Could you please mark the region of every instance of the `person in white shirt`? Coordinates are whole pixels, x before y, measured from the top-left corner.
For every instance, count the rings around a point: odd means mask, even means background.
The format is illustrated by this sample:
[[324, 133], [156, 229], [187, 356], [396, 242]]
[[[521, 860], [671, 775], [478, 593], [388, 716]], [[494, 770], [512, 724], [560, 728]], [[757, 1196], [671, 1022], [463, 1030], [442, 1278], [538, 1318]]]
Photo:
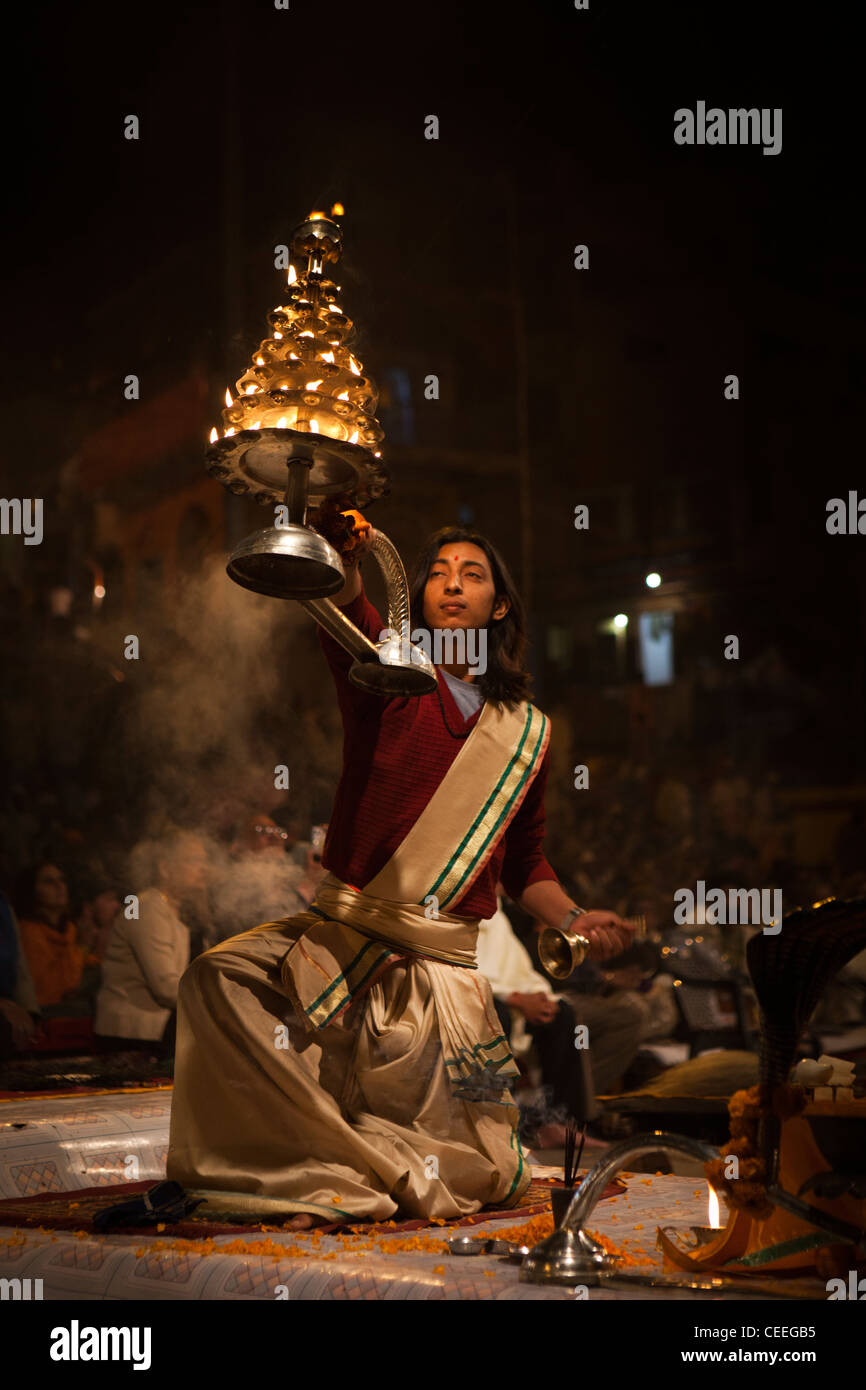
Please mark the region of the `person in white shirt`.
[[138, 848], [137, 857], [151, 885], [138, 894], [137, 917], [127, 917], [128, 907], [119, 917], [110, 936], [102, 965], [102, 982], [97, 996], [94, 1031], [109, 1046], [169, 1052], [173, 1044], [172, 1024], [176, 1007], [178, 983], [190, 960], [190, 931], [178, 915], [182, 899], [203, 890], [207, 860], [203, 843], [194, 833], [181, 831]]
[[[576, 1022], [573, 1010], [567, 1002], [557, 997], [549, 981], [535, 970], [530, 956], [516, 935], [498, 897], [498, 908], [494, 916], [481, 922], [477, 945], [478, 969], [490, 982], [498, 1015], [515, 1058], [526, 1054], [534, 1043], [539, 1056], [543, 1083], [553, 1109], [582, 1122], [595, 1117], [597, 1112], [586, 1049], [576, 1046]], [[560, 1148], [565, 1142], [565, 1128], [558, 1120], [538, 1125], [526, 1141], [541, 1148]]]

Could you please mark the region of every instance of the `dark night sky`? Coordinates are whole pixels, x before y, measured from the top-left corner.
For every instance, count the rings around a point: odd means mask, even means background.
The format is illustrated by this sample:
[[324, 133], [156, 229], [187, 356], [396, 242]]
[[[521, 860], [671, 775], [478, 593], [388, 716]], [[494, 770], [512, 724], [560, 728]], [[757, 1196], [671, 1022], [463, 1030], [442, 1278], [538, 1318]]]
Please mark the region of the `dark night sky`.
[[[178, 238], [210, 242], [218, 234], [226, 107], [232, 100], [231, 51], [236, 62], [246, 232], [253, 238], [297, 217], [300, 203], [341, 195], [357, 218], [386, 197], [404, 213], [393, 248], [445, 259], [460, 240], [463, 259], [478, 255], [465, 226], [466, 207], [447, 195], [500, 165], [514, 170], [523, 193], [548, 209], [551, 243], [593, 212], [591, 194], [645, 174], [644, 198], [652, 208], [655, 185], [667, 199], [661, 247], [639, 205], [622, 208], [629, 258], [638, 272], [642, 255], [673, 255], [714, 281], [741, 265], [742, 243], [724, 237], [725, 225], [745, 199], [751, 256], [781, 280], [805, 282], [831, 300], [852, 294], [854, 236], [852, 194], [857, 154], [853, 42], [840, 26], [807, 6], [735, 4], [704, 6], [593, 4], [585, 14], [568, 5], [322, 5], [296, 0], [285, 13], [259, 4], [33, 7], [19, 14], [6, 59], [32, 79], [7, 120], [7, 178], [13, 192], [6, 315], [16, 359], [42, 351], [46, 312], [63, 349], [76, 339], [76, 320], [87, 305], [111, 295], [139, 267], [157, 261]], [[713, 149], [713, 181], [688, 195], [689, 171], [705, 169], [707, 151], [683, 150], [672, 141], [672, 111], [701, 97], [725, 105], [784, 106], [784, 149], [777, 159], [741, 149]], [[440, 143], [419, 142], [420, 118], [431, 110], [443, 121]], [[142, 117], [142, 140], [134, 145], [122, 138], [121, 117], [131, 110]]]
[[[530, 342], [534, 457], [540, 501], [563, 474], [554, 433], [538, 427], [546, 380], [573, 371], [557, 353], [572, 339], [585, 375], [575, 382], [576, 412], [559, 428], [569, 458], [602, 417], [609, 456], [584, 449], [579, 476], [640, 473], [643, 441], [652, 438], [661, 463], [707, 471], [705, 511], [727, 506], [724, 472], [758, 475], [769, 429], [786, 431], [783, 469], [792, 489], [807, 494], [818, 523], [809, 544], [765, 515], [759, 535], [778, 571], [791, 574], [791, 613], [765, 612], [766, 626], [802, 621], [832, 646], [833, 611], [853, 600], [846, 580], [856, 538], [840, 543], [821, 536], [824, 501], [862, 478], [863, 298], [858, 49], [846, 13], [790, 4], [617, 4], [595, 0], [581, 13], [568, 1], [540, 4], [332, 5], [292, 0], [289, 11], [227, 0], [209, 6], [33, 6], [17, 14], [6, 63], [28, 75], [6, 116], [8, 188], [5, 387], [8, 457], [40, 474], [76, 449], [82, 424], [94, 427], [110, 414], [98, 384], [137, 369], [156, 379], [188, 364], [192, 343], [239, 368], [273, 298], [272, 248], [313, 205], [347, 204], [345, 268], [352, 312], [372, 341], [370, 367], [443, 348], [460, 314], [491, 323], [489, 360], [479, 363], [481, 397], [495, 394], [499, 324], [491, 305], [508, 290], [502, 175], [516, 189]], [[673, 141], [673, 111], [703, 98], [709, 105], [783, 107], [783, 151], [777, 158], [752, 148], [681, 148]], [[592, 337], [607, 326], [645, 352], [618, 376], [609, 363], [596, 400]], [[747, 385], [738, 418], [719, 403], [718, 381], [740, 361]], [[226, 188], [236, 240], [234, 307], [225, 300]], [[46, 399], [38, 431], [24, 430], [8, 405]], [[571, 247], [579, 240], [592, 246], [592, 271], [583, 279], [571, 269]], [[121, 120], [131, 111], [142, 119], [141, 141], [124, 141]], [[168, 292], [164, 271], [174, 257], [190, 279]], [[442, 122], [439, 142], [422, 140], [422, 121], [432, 111]], [[759, 545], [758, 523], [743, 544]]]
[[[227, 0], [209, 6], [33, 6], [18, 14], [6, 60], [28, 74], [28, 88], [7, 115], [7, 285], [4, 299], [7, 401], [38, 388], [47, 373], [60, 397], [85, 399], [92, 377], [142, 369], [147, 312], [158, 314], [151, 378], [188, 359], [190, 341], [203, 340], [215, 355], [229, 350], [223, 304], [226, 186], [238, 243], [233, 288], [245, 349], [272, 295], [271, 249], [313, 204], [347, 204], [345, 274], [353, 285], [352, 310], [383, 356], [414, 341], [423, 354], [431, 282], [455, 292], [447, 312], [472, 313], [473, 297], [507, 288], [501, 171], [517, 190], [523, 277], [531, 333], [552, 322], [579, 342], [589, 329], [583, 305], [598, 296], [612, 325], [615, 300], [638, 334], [666, 341], [686, 357], [659, 382], [660, 412], [672, 423], [683, 401], [709, 404], [724, 363], [750, 352], [753, 378], [742, 409], [808, 417], [830, 456], [847, 467], [837, 486], [854, 486], [851, 396], [863, 385], [861, 227], [856, 190], [860, 162], [857, 49], [843, 19], [806, 5], [732, 3], [719, 6], [603, 3], [577, 13], [568, 0], [534, 5], [328, 5], [292, 0], [289, 11]], [[768, 158], [755, 148], [684, 149], [673, 144], [673, 111], [698, 100], [784, 109], [783, 153]], [[778, 288], [799, 299], [817, 363], [836, 351], [839, 400], [809, 398], [810, 361], [791, 360], [790, 389], [760, 380], [767, 335], [773, 338]], [[814, 472], [814, 445], [799, 428], [789, 467], [805, 487]], [[167, 300], [161, 267], [192, 249], [190, 280]], [[61, 420], [43, 422], [50, 456], [75, 448]], [[570, 247], [581, 239], [593, 248], [593, 271], [582, 279], [571, 270]], [[143, 122], [140, 142], [123, 140], [121, 119], [133, 111]], [[422, 140], [422, 120], [433, 111], [443, 123], [439, 142]], [[227, 155], [231, 128], [240, 146], [233, 162]], [[533, 371], [548, 370], [535, 348]], [[611, 417], [629, 403], [613, 399]]]

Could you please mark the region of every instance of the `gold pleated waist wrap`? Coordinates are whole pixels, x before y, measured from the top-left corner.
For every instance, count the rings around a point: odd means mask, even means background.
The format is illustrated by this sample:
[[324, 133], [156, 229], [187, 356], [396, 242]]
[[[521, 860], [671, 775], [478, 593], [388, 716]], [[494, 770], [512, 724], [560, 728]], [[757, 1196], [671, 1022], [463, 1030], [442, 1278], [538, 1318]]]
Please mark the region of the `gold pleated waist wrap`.
[[320, 911], [327, 917], [352, 927], [364, 935], [392, 945], [399, 951], [406, 951], [451, 964], [477, 968], [476, 948], [480, 922], [461, 918], [439, 911], [435, 918], [427, 917], [425, 906], [411, 903], [397, 903], [375, 897], [344, 883], [334, 875], [329, 874], [321, 882], [311, 909]]
[[328, 875], [322, 882], [310, 911], [322, 915], [303, 932], [282, 961], [281, 975], [285, 987], [308, 1028], [318, 1030], [338, 1021], [353, 1001], [370, 991], [385, 972], [400, 962], [425, 971], [433, 991], [447, 1071], [455, 1091], [465, 1099], [492, 1099], [507, 1087], [507, 1077], [519, 1074], [497, 1015], [488, 981], [477, 971], [476, 948], [479, 923], [440, 912], [436, 919], [427, 919], [423, 906], [381, 900]]

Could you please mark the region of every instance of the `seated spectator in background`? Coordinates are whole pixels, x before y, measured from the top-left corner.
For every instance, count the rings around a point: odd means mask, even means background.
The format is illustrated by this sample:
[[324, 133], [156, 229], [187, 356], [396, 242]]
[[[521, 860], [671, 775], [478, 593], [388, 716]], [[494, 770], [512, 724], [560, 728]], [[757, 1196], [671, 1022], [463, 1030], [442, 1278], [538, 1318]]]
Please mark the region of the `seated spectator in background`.
[[78, 904], [76, 915], [79, 943], [87, 956], [101, 962], [121, 906], [116, 888], [99, 865], [92, 864], [87, 866], [77, 878], [75, 885]]
[[[655, 1031], [645, 1000], [633, 989], [621, 987], [619, 980], [609, 977], [622, 960], [618, 957], [609, 961], [602, 967], [592, 961], [586, 960], [565, 980], [556, 982], [558, 997], [571, 1007], [575, 1024], [585, 1025], [588, 1032], [588, 1048], [583, 1051], [591, 1077], [591, 1106], [585, 1113], [592, 1121], [599, 1115], [594, 1097], [609, 1093], [620, 1081], [637, 1055], [642, 1038]], [[538, 957], [538, 938], [544, 926], [518, 911], [517, 917], [524, 924], [526, 949], [539, 979], [547, 981]], [[588, 1133], [593, 1134], [592, 1124]]]
[[211, 945], [267, 922], [276, 921], [304, 910], [310, 900], [302, 896], [300, 887], [310, 875], [286, 852], [290, 837], [269, 815], [256, 815], [247, 818], [238, 826], [227, 859], [211, 871], [209, 896], [214, 935]]
[[247, 853], [255, 854], [273, 852], [285, 853], [290, 841], [289, 833], [281, 828], [270, 815], [258, 814], [249, 817], [237, 827], [231, 845], [231, 851], [235, 857], [240, 858]]
[[493, 917], [481, 922], [477, 945], [478, 970], [490, 981], [496, 1009], [514, 1056], [523, 1056], [534, 1042], [540, 1060], [543, 1085], [550, 1104], [560, 1117], [526, 1126], [525, 1141], [540, 1148], [560, 1148], [565, 1143], [565, 1127], [561, 1121], [571, 1115], [581, 1123], [596, 1113], [592, 1092], [592, 1078], [586, 1063], [586, 1050], [575, 1048], [575, 1017], [568, 1003], [557, 998], [549, 981], [534, 970], [531, 958], [516, 936], [498, 896], [498, 910]]
[[637, 941], [619, 956], [605, 962], [603, 967], [605, 998], [615, 1000], [627, 994], [631, 1004], [641, 1017], [638, 1052], [622, 1077], [625, 1090], [641, 1086], [666, 1069], [646, 1044], [672, 1038], [680, 1023], [680, 1013], [676, 1001], [673, 975], [660, 970], [661, 961], [660, 946], [650, 941]]
[[102, 983], [97, 996], [94, 1030], [110, 1047], [133, 1049], [147, 1048], [163, 1056], [172, 1052], [178, 983], [190, 960], [190, 932], [178, 915], [181, 899], [204, 888], [207, 859], [204, 843], [192, 832], [176, 830], [155, 841], [145, 842], [134, 852], [131, 881], [148, 885], [138, 894], [138, 918], [127, 918], [128, 907], [118, 918], [109, 938], [102, 965]]
[[56, 864], [43, 861], [24, 871], [19, 877], [15, 899], [15, 906], [19, 916], [21, 940], [40, 1008], [61, 1012], [64, 1001], [72, 1001], [82, 983], [85, 955], [78, 942], [76, 926], [68, 913], [69, 893], [65, 875]]
[[[584, 961], [560, 987], [562, 996], [571, 1006], [577, 1023], [585, 1025], [589, 1035], [589, 1058], [595, 1095], [609, 1094], [621, 1079], [635, 1058], [648, 1025], [648, 1011], [645, 1003], [633, 989], [621, 987], [616, 978], [608, 978], [608, 971], [591, 961]], [[604, 965], [617, 966], [619, 958]], [[537, 924], [536, 932], [543, 930], [542, 924]]]
[[18, 925], [13, 909], [4, 894], [0, 892], [0, 1060], [7, 1060], [15, 1054], [27, 1051], [35, 1037], [39, 1016], [39, 1009], [35, 990], [21, 943]]
[[100, 866], [92, 863], [86, 866], [73, 876], [75, 912], [79, 943], [85, 955], [81, 984], [75, 998], [83, 1004], [88, 1014], [95, 1013], [96, 998], [101, 984], [101, 967], [109, 939], [120, 909], [120, 901], [116, 890]]
[[304, 861], [304, 877], [297, 883], [296, 890], [305, 906], [309, 906], [315, 897], [318, 887], [326, 872], [322, 865], [322, 852], [328, 827], [327, 823], [313, 826], [311, 842], [302, 845], [302, 842], [296, 842], [296, 847], [301, 847], [305, 850]]
[[811, 1028], [831, 1034], [843, 1034], [849, 1030], [859, 1030], [866, 1021], [866, 949], [853, 957], [828, 983], [821, 995], [811, 1020]]

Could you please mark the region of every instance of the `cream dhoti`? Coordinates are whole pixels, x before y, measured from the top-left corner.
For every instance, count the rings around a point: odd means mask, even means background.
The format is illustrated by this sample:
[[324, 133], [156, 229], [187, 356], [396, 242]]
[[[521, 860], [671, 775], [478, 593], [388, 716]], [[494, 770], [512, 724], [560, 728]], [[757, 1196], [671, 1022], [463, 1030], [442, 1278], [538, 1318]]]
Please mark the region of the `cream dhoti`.
[[[386, 866], [362, 891], [327, 876], [310, 911], [230, 938], [194, 960], [181, 981], [168, 1176], [186, 1187], [279, 1199], [279, 1210], [316, 1213], [340, 1221], [387, 1219], [396, 1213], [451, 1220], [491, 1204], [514, 1206], [529, 1186], [530, 1173], [517, 1136], [518, 1111], [508, 1086], [518, 1071], [501, 1030], [488, 983], [474, 966], [478, 924], [442, 910], [460, 897], [513, 814], [547, 744], [547, 720], [530, 706], [511, 716], [497, 716], [491, 706], [485, 728], [498, 719], [499, 740], [479, 739], [471, 757], [474, 731], [423, 814]], [[455, 829], [454, 796], [461, 759], [471, 792]]]

